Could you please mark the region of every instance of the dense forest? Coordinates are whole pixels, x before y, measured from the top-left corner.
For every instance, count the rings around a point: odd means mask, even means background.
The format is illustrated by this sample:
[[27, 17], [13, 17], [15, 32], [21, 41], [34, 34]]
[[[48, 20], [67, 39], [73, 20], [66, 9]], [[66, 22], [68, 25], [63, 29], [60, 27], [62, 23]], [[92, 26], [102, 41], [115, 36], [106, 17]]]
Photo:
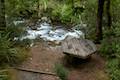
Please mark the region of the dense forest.
[[[120, 5], [120, 0], [0, 0], [0, 80], [14, 80], [18, 79], [23, 80], [120, 80], [120, 45], [119, 41], [120, 33]], [[83, 59], [83, 56], [79, 58], [75, 55], [66, 53], [63, 56], [62, 51], [66, 45], [65, 40], [70, 39], [72, 38], [76, 40], [81, 41], [80, 45], [76, 41], [72, 43], [73, 48], [77, 48], [74, 52], [79, 51], [78, 48], [82, 49], [86, 43], [85, 40], [88, 40], [97, 47], [95, 54], [90, 55], [90, 57]], [[40, 75], [40, 78], [35, 78], [35, 73]], [[58, 49], [58, 46], [61, 46], [62, 43], [64, 46], [63, 46]], [[71, 45], [67, 47], [71, 50]], [[31, 79], [25, 78], [31, 76]], [[18, 74], [19, 78], [15, 76]], [[66, 59], [70, 59], [67, 62]], [[30, 76], [29, 72], [32, 72]], [[42, 79], [43, 75], [45, 79]], [[52, 78], [48, 76], [50, 74]], [[79, 46], [82, 44], [81, 48]], [[69, 52], [72, 53], [72, 51]], [[82, 54], [84, 53], [79, 53]], [[84, 77], [81, 76], [86, 76]]]

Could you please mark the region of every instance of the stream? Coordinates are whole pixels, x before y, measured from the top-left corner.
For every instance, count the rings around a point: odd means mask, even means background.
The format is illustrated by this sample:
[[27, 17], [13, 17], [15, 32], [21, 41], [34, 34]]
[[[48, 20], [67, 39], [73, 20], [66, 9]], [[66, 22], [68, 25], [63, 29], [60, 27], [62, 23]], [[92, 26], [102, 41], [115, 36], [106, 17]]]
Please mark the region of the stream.
[[[61, 24], [61, 26], [55, 25], [55, 27], [54, 27], [49, 23], [46, 21], [42, 21], [44, 22], [37, 22], [37, 24], [31, 27], [36, 27], [36, 29], [33, 29], [29, 26], [27, 26], [26, 30], [27, 34], [25, 35], [20, 36], [22, 37], [15, 37], [14, 40], [18, 40], [18, 39], [22, 41], [22, 40], [26, 39], [30, 39], [33, 40], [37, 38], [40, 38], [46, 41], [50, 41], [54, 42], [55, 41], [59, 41], [60, 42], [64, 40], [68, 37], [77, 38], [84, 38], [85, 36], [84, 37], [85, 34], [80, 30], [78, 30], [75, 28], [74, 27], [69, 30], [65, 29]], [[14, 21], [13, 23], [16, 25], [26, 22], [24, 21]]]

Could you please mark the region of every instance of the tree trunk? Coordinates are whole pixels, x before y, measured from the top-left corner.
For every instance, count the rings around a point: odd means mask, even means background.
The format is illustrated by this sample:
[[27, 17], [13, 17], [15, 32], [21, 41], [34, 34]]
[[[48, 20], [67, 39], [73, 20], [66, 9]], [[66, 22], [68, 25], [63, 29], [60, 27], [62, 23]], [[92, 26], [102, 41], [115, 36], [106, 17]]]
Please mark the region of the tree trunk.
[[5, 0], [0, 0], [0, 30], [4, 30], [6, 26], [5, 13]]
[[72, 9], [74, 9], [74, 0], [71, 0]]
[[111, 17], [110, 6], [111, 3], [110, 0], [106, 0], [106, 8], [107, 20], [107, 25], [110, 30], [112, 23]]
[[105, 0], [98, 0], [98, 9], [97, 16], [97, 20], [96, 33], [96, 43], [100, 43], [100, 39], [101, 41], [103, 37], [102, 34], [102, 24], [103, 12], [103, 8]]

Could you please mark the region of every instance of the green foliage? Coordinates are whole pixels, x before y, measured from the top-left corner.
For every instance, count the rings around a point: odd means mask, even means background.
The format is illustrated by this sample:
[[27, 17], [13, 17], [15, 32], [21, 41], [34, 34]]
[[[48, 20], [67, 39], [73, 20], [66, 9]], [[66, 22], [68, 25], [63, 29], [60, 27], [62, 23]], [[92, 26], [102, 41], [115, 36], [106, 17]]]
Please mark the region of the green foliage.
[[30, 47], [30, 43], [31, 45], [34, 41], [29, 39], [25, 39], [21, 41], [21, 40], [14, 41], [16, 46], [24, 47], [29, 48]]
[[109, 58], [111, 58], [111, 56], [113, 56], [117, 58], [119, 58], [120, 54], [120, 48], [119, 50], [120, 46], [120, 22], [119, 18], [120, 18], [119, 14], [120, 10], [115, 11], [117, 10], [116, 9], [120, 8], [119, 4], [120, 5], [119, 1], [120, 2], [119, 0], [115, 0], [111, 2], [111, 6], [112, 10], [111, 8], [112, 13], [111, 13], [113, 17], [111, 18], [113, 18], [112, 22], [112, 26], [110, 30], [105, 26], [103, 29], [104, 35], [103, 33], [104, 39], [102, 42], [101, 51], [100, 49], [101, 53], [102, 53]]
[[120, 78], [120, 67], [119, 69], [120, 65], [120, 38], [113, 38], [112, 41], [109, 37], [108, 39], [104, 39], [102, 42], [101, 49], [100, 50], [102, 54], [103, 55], [107, 58], [107, 62], [106, 67], [107, 71], [110, 75], [111, 80], [119, 80]]
[[114, 22], [118, 22], [120, 19], [120, 14], [119, 16], [120, 10], [119, 11], [120, 7], [120, 0], [111, 0], [111, 13], [113, 17], [112, 18], [113, 23]]
[[120, 59], [109, 59], [107, 63], [107, 71], [109, 72], [111, 79], [112, 80], [119, 80], [120, 78], [120, 67], [119, 69], [120, 65]]
[[38, 0], [43, 7], [43, 10], [46, 11], [48, 7], [48, 4], [49, 0]]
[[6, 14], [8, 18], [11, 17], [21, 17], [25, 18], [36, 17], [37, 16], [38, 17], [39, 12], [43, 12], [47, 10], [48, 6], [48, 1], [50, 0], [6, 0]]
[[115, 22], [113, 22], [113, 28], [112, 26], [111, 30], [104, 29], [104, 40], [102, 42], [100, 51], [102, 54], [103, 55], [106, 57], [107, 57], [107, 66], [106, 64], [107, 72], [110, 74], [111, 80], [119, 80], [120, 78], [120, 67], [119, 69], [120, 65], [120, 34], [119, 36], [120, 32], [120, 30], [119, 32], [120, 28], [119, 21]]
[[0, 80], [10, 80], [8, 79], [8, 75], [7, 72], [8, 74], [7, 70], [0, 70]]
[[120, 48], [119, 50], [120, 46], [120, 34], [119, 36], [120, 32], [119, 29], [120, 31], [120, 26], [118, 22], [117, 22], [113, 24], [113, 26], [110, 30], [104, 29], [104, 36], [103, 34], [104, 38], [102, 41], [101, 48], [101, 50], [100, 48], [101, 53], [109, 58], [114, 57], [120, 57]]
[[13, 42], [12, 44], [8, 36], [10, 35], [2, 35], [1, 33], [0, 40], [0, 62], [2, 66], [2, 63], [10, 64], [14, 65], [12, 64], [18, 63], [24, 60], [26, 56], [25, 55], [24, 51], [23, 50], [19, 48], [15, 48], [13, 45]]
[[62, 80], [67, 80], [68, 72], [67, 68], [66, 70], [65, 67], [61, 64], [56, 64], [55, 67], [55, 71], [60, 78]]
[[97, 11], [97, 0], [91, 0], [93, 1], [89, 0], [84, 0], [86, 1], [82, 1], [81, 4], [84, 5], [85, 9], [83, 13], [82, 12], [81, 16], [83, 23], [86, 23], [87, 25], [86, 32], [87, 30], [86, 36], [89, 40], [90, 39], [94, 40], [95, 38], [95, 33], [96, 25], [96, 21], [97, 17], [96, 19]]
[[116, 21], [118, 22], [113, 22], [113, 25], [115, 37], [120, 37], [120, 20]]
[[55, 17], [59, 18], [62, 22], [66, 22], [71, 21], [72, 11], [72, 9], [70, 5], [63, 4], [59, 4], [56, 8], [56, 10], [55, 8], [52, 12], [53, 17]]
[[68, 23], [79, 24], [81, 21], [81, 13], [83, 13], [79, 11], [81, 10], [76, 10], [76, 13], [74, 9], [71, 8], [73, 7], [69, 4], [58, 4], [54, 9], [53, 7], [52, 15], [52, 19], [56, 19], [54, 20], [59, 19], [59, 21], [61, 21], [63, 23]]
[[108, 38], [109, 39], [104, 39], [102, 42], [101, 49], [100, 50], [102, 54], [103, 55], [109, 58], [110, 57], [114, 56], [118, 53], [116, 53], [117, 46], [118, 46], [120, 45], [116, 45], [116, 41], [115, 40], [111, 40]]
[[9, 33], [9, 38], [14, 39], [12, 38], [17, 37], [22, 36], [20, 35], [24, 33], [25, 35], [25, 27], [22, 25], [17, 25], [19, 26], [10, 25], [12, 26], [7, 26], [7, 28], [5, 34], [8, 33]]
[[[64, 23], [76, 23], [74, 24], [80, 23], [81, 19], [81, 17], [80, 16], [84, 9], [83, 10], [83, 5], [80, 4], [81, 1], [75, 0], [67, 0], [63, 1], [53, 0], [28, 0], [30, 1], [24, 0], [26, 1], [20, 0], [6, 0], [6, 14], [8, 19], [12, 17], [21, 17], [26, 18], [35, 17], [48, 16], [53, 19], [55, 19], [53, 20], [60, 19], [58, 20]], [[73, 10], [77, 7], [79, 7], [79, 9], [75, 10]]]

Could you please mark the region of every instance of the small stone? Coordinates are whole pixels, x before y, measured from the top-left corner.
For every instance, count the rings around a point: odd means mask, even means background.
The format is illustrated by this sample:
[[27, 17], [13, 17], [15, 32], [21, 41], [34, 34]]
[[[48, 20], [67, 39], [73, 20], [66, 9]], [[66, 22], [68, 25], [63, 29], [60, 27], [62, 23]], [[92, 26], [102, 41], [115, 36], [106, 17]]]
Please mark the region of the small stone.
[[34, 59], [30, 58], [31, 61]]

